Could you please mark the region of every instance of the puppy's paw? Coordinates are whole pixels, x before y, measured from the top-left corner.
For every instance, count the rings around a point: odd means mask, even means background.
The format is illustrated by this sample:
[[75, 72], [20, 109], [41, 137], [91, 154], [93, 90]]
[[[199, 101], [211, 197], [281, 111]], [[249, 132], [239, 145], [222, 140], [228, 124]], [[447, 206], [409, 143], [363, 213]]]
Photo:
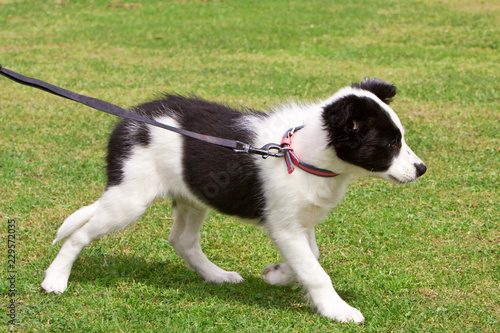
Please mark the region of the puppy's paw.
[[45, 278], [42, 283], [41, 286], [44, 291], [48, 293], [52, 293], [59, 294], [63, 293], [67, 288], [68, 280], [68, 278], [64, 276], [51, 274], [47, 271], [45, 274]]
[[293, 272], [287, 264], [270, 264], [263, 270], [262, 277], [265, 282], [271, 285], [282, 286], [291, 285], [296, 282]]
[[360, 311], [348, 305], [348, 304], [344, 302], [336, 306], [332, 309], [328, 311], [318, 309], [319, 314], [323, 316], [327, 317], [340, 322], [353, 322], [358, 324], [364, 322], [364, 317]]
[[238, 273], [234, 272], [229, 272], [223, 271], [225, 272], [220, 272], [216, 274], [213, 274], [209, 277], [204, 277], [205, 281], [208, 282], [218, 284], [228, 283], [232, 283], [233, 284], [242, 282], [244, 280]]

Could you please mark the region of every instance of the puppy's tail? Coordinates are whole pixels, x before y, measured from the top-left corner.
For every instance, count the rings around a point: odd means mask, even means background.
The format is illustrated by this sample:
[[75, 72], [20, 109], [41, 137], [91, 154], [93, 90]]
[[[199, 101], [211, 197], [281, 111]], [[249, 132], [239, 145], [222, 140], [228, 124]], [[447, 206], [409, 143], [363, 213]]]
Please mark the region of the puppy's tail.
[[78, 210], [68, 217], [60, 227], [57, 232], [57, 236], [53, 243], [54, 244], [61, 240], [70, 235], [82, 226], [92, 218], [96, 211], [99, 205], [99, 200], [91, 205], [83, 207]]

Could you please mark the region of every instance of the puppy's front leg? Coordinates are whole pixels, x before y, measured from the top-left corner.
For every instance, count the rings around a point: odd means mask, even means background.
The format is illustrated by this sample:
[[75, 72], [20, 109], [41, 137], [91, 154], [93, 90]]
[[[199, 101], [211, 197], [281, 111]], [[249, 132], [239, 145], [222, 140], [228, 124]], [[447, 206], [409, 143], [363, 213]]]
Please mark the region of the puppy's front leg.
[[[265, 282], [271, 285], [283, 286], [287, 285], [291, 285], [297, 282], [293, 271], [287, 263], [280, 263], [276, 264], [270, 264], [263, 270], [262, 276]], [[306, 230], [307, 232], [308, 242], [311, 250], [315, 256], [316, 259], [318, 259], [320, 254], [316, 241], [314, 226]]]
[[289, 223], [286, 228], [279, 228], [279, 230], [271, 230], [271, 236], [275, 242], [289, 266], [294, 272], [297, 279], [307, 292], [308, 296], [316, 310], [321, 315], [338, 321], [345, 322], [352, 321], [356, 323], [364, 322], [364, 318], [360, 311], [350, 306], [344, 301], [340, 297], [334, 289], [330, 278], [322, 268], [317, 260], [316, 255], [311, 249], [307, 230], [300, 227], [291, 228]]

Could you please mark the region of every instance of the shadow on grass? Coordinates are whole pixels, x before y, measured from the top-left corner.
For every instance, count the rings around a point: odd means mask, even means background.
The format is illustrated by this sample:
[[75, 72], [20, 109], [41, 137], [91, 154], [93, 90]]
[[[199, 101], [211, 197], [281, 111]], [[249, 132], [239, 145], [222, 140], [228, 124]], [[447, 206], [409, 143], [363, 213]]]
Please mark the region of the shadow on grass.
[[[302, 290], [294, 286], [281, 287], [271, 286], [267, 284], [258, 276], [253, 273], [239, 272], [245, 280], [241, 283], [235, 284], [224, 284], [220, 285], [204, 282], [202, 278], [192, 271], [188, 269], [180, 259], [169, 261], [148, 261], [141, 257], [117, 255], [99, 255], [91, 254], [80, 257], [75, 264], [68, 284], [81, 284], [84, 288], [105, 287], [112, 288], [118, 291], [124, 283], [128, 284], [133, 283], [150, 287], [157, 291], [161, 297], [166, 297], [165, 302], [169, 302], [168, 295], [179, 291], [189, 299], [200, 299], [217, 298], [224, 302], [236, 302], [250, 306], [257, 306], [263, 308], [287, 309], [300, 308], [308, 312], [309, 306]], [[361, 297], [361, 295], [352, 295], [344, 291], [339, 291], [340, 296], [347, 301]], [[129, 287], [127, 292], [129, 296], [133, 287]], [[178, 297], [172, 297], [175, 302]], [[142, 292], [138, 286], [138, 293]]]

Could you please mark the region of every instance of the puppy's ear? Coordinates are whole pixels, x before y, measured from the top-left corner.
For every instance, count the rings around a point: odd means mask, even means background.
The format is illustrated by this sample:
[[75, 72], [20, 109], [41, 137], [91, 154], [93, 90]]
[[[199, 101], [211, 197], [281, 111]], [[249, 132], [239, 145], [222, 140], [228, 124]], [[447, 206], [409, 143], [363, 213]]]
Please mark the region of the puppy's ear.
[[353, 83], [350, 87], [366, 90], [371, 92], [377, 96], [381, 100], [388, 105], [391, 101], [392, 103], [392, 99], [396, 94], [396, 87], [393, 85], [375, 78], [365, 78], [363, 82], [357, 83]]
[[360, 127], [361, 125], [361, 121], [357, 120], [353, 120], [352, 125], [352, 129], [353, 131], [357, 131]]
[[329, 132], [331, 142], [329, 143], [334, 145], [338, 143], [348, 141], [355, 142], [359, 141], [359, 134], [363, 127], [366, 121], [362, 111], [368, 107], [367, 103], [371, 102], [366, 98], [360, 97], [353, 95], [349, 95], [337, 100], [330, 104], [325, 106], [323, 110], [323, 119], [325, 127]]

